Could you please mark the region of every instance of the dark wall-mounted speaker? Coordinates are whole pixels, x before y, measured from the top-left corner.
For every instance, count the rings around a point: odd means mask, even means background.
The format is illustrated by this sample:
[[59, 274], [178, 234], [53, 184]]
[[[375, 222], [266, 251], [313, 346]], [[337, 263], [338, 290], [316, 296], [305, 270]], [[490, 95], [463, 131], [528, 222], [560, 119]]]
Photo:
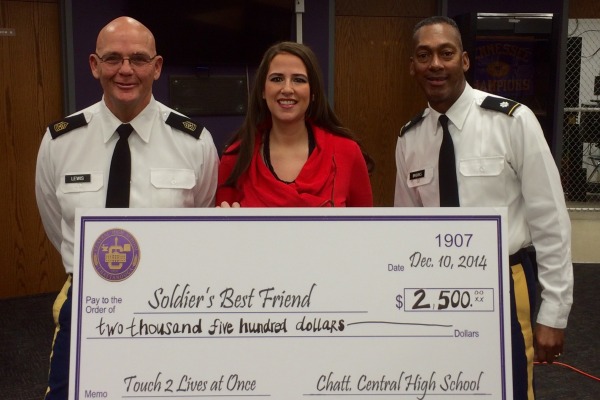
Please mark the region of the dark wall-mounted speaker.
[[189, 116], [245, 115], [247, 107], [247, 99], [248, 93], [247, 80], [245, 76], [212, 76], [208, 77], [202, 76], [171, 76], [169, 84], [169, 106], [177, 111]]

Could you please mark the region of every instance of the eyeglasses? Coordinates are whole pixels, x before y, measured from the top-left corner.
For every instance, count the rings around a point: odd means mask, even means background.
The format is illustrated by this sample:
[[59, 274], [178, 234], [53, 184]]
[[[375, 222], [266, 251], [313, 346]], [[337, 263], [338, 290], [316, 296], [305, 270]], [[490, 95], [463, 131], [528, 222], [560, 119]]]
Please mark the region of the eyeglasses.
[[139, 67], [143, 67], [151, 63], [158, 55], [158, 54], [153, 57], [143, 54], [133, 54], [128, 57], [124, 57], [119, 54], [109, 54], [102, 57], [95, 53], [93, 54], [102, 62], [112, 67], [123, 66], [124, 60], [128, 60], [131, 66]]

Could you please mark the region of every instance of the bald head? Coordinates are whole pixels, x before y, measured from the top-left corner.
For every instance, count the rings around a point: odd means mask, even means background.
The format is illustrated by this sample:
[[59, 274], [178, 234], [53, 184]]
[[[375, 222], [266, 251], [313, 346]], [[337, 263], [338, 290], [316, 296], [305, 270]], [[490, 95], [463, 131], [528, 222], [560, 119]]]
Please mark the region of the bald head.
[[146, 48], [149, 53], [153, 55], [156, 54], [156, 46], [154, 37], [152, 33], [148, 28], [138, 21], [130, 17], [124, 16], [115, 19], [107, 24], [99, 33], [96, 45], [96, 53], [103, 54], [107, 46], [115, 42], [133, 41]]
[[95, 53], [90, 54], [89, 61], [93, 76], [100, 81], [104, 92], [104, 102], [112, 113], [123, 122], [129, 122], [139, 114], [150, 102], [152, 98], [152, 83], [159, 78], [162, 70], [163, 59], [156, 51], [155, 39], [150, 30], [137, 20], [129, 17], [119, 17], [109, 23], [100, 31], [97, 40]]

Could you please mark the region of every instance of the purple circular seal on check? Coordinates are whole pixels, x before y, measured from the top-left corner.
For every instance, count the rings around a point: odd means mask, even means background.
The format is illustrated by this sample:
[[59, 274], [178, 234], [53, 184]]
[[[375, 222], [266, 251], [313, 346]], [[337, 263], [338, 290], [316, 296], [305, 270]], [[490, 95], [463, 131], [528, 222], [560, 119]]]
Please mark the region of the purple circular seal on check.
[[92, 259], [93, 265], [97, 273], [103, 278], [108, 281], [121, 281], [126, 279], [131, 276], [136, 269], [140, 259], [140, 251], [139, 246], [135, 238], [128, 232], [122, 229], [112, 229], [103, 233], [95, 242], [92, 251]]

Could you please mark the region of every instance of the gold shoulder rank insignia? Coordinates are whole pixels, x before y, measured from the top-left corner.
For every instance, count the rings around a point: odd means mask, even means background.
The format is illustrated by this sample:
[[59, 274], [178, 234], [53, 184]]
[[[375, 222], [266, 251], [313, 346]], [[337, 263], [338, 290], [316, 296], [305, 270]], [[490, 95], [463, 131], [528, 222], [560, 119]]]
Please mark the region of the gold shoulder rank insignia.
[[192, 120], [182, 115], [172, 112], [171, 112], [165, 122], [172, 127], [176, 129], [184, 132], [192, 136], [198, 140], [200, 136], [203, 128], [199, 126]]
[[399, 132], [399, 137], [401, 137], [410, 129], [414, 126], [415, 126], [424, 118], [425, 110], [422, 111], [422, 112], [414, 117], [407, 123], [402, 127], [400, 133]]
[[507, 115], [512, 116], [514, 112], [521, 104], [515, 101], [509, 99], [493, 96], [487, 96], [481, 104], [482, 109], [483, 108], [501, 112]]
[[81, 113], [66, 118], [62, 120], [51, 123], [48, 127], [52, 137], [54, 139], [66, 133], [74, 130], [80, 127], [87, 125], [87, 122], [83, 113]]
[[65, 121], [60, 121], [62, 122], [55, 123], [53, 126], [54, 130], [57, 132], [59, 132], [67, 128], [69, 124], [69, 123]]

